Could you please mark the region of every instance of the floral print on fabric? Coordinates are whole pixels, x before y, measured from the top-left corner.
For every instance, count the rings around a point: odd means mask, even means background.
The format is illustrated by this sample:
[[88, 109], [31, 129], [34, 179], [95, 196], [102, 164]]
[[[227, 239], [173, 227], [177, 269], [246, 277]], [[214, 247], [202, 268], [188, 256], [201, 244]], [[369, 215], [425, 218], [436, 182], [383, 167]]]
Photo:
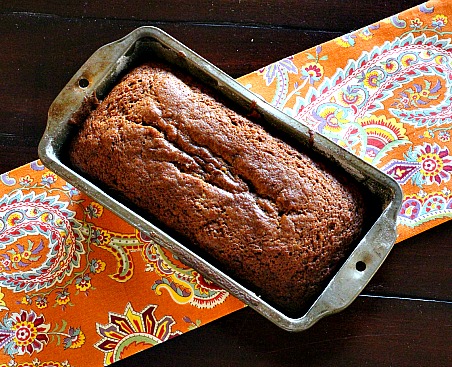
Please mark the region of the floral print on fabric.
[[180, 330], [173, 332], [172, 328], [175, 323], [174, 319], [168, 315], [158, 320], [154, 314], [157, 309], [157, 305], [150, 305], [140, 312], [136, 312], [129, 302], [123, 314], [109, 313], [109, 323], [105, 325], [97, 325], [98, 334], [103, 337], [95, 346], [105, 354], [104, 364], [108, 365], [114, 362], [122, 359], [135, 352], [136, 345], [141, 345], [149, 347], [156, 345], [181, 334]]
[[[400, 241], [452, 217], [448, 196], [443, 193], [452, 190], [450, 157], [452, 149], [451, 139], [452, 121], [452, 28], [449, 20], [452, 15], [449, 5], [436, 1], [432, 1], [415, 8], [301, 53], [294, 55], [240, 79], [244, 85], [292, 117], [390, 175], [401, 184], [404, 194], [404, 204], [416, 202], [416, 208], [407, 216], [408, 207], [400, 211], [398, 231]], [[421, 213], [425, 199], [419, 196], [419, 189], [445, 205], [430, 205]], [[260, 80], [268, 70], [279, 70], [264, 85]]]
[[[41, 161], [36, 161], [0, 176], [0, 367], [71, 367], [107, 365], [200, 326], [245, 306], [236, 299], [194, 270], [186, 266], [147, 236], [129, 225], [42, 165]], [[433, 1], [267, 66], [238, 80], [258, 95], [388, 174], [402, 185], [404, 196], [398, 219], [399, 241], [452, 218], [452, 41], [452, 5], [439, 1]]]
[[71, 348], [80, 348], [85, 342], [85, 336], [82, 330], [79, 328], [70, 327], [66, 330], [67, 323], [63, 320], [61, 328], [57, 324], [51, 331], [51, 325], [45, 323], [45, 319], [42, 314], [38, 316], [34, 311], [29, 311], [21, 310], [18, 313], [6, 314], [0, 324], [0, 346], [6, 354], [13, 358], [16, 355], [21, 356], [26, 354], [31, 355], [41, 352], [46, 345], [53, 341], [58, 345], [63, 344], [64, 349]]
[[449, 181], [452, 173], [452, 158], [447, 147], [442, 148], [436, 143], [432, 145], [425, 142], [422, 146], [416, 146], [413, 150], [412, 147], [406, 152], [404, 161], [393, 160], [386, 166], [382, 168], [384, 172], [391, 176], [397, 181], [401, 183], [406, 183], [410, 177], [412, 183], [421, 188], [425, 185], [431, 185], [435, 184], [439, 186]]
[[[0, 287], [8, 288], [16, 292], [25, 291], [38, 291], [49, 288], [72, 274], [73, 270], [79, 266], [85, 251], [82, 244], [83, 236], [80, 229], [82, 225], [74, 218], [75, 212], [67, 209], [68, 203], [60, 201], [58, 196], [48, 196], [46, 192], [37, 195], [32, 191], [26, 193], [18, 189], [10, 195], [3, 198], [0, 202]], [[42, 186], [47, 187], [48, 181]]]
[[[0, 193], [0, 366], [32, 366], [56, 366], [97, 366], [108, 364], [185, 332], [244, 306], [240, 302], [192, 269], [182, 264], [168, 251], [155, 244], [152, 239], [129, 225], [53, 173], [48, 171], [37, 161], [1, 176]], [[132, 307], [132, 303], [142, 311], [137, 313]], [[109, 317], [109, 325], [101, 323]], [[97, 328], [94, 319], [99, 321]], [[61, 356], [57, 362], [55, 356]]]

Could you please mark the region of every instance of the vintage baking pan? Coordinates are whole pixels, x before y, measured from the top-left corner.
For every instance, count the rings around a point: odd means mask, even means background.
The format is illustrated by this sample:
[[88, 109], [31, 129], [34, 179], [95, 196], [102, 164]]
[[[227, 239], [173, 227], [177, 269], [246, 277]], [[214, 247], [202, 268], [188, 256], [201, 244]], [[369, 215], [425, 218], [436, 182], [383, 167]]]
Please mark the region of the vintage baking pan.
[[[300, 331], [308, 328], [324, 316], [340, 311], [349, 305], [363, 289], [388, 255], [396, 239], [396, 219], [402, 199], [401, 189], [395, 181], [375, 168], [326, 139], [263, 101], [213, 65], [161, 30], [153, 27], [141, 27], [119, 40], [103, 46], [90, 57], [59, 94], [49, 109], [48, 124], [39, 146], [39, 155], [44, 165], [137, 228], [147, 234], [158, 244], [170, 250], [188, 265], [194, 268], [282, 328], [291, 331]], [[65, 148], [74, 131], [74, 126], [69, 122], [75, 118], [83, 118], [90, 100], [95, 95], [101, 99], [124, 72], [141, 59], [159, 59], [177, 66], [217, 91], [222, 97], [245, 109], [252, 109], [260, 114], [265, 122], [288, 136], [338, 164], [366, 186], [379, 198], [379, 210], [373, 223], [352, 252], [304, 315], [296, 318], [290, 317], [266, 302], [257, 295], [213, 265], [194, 251], [170, 236], [119, 199], [107, 193], [100, 187], [74, 171], [66, 159]]]

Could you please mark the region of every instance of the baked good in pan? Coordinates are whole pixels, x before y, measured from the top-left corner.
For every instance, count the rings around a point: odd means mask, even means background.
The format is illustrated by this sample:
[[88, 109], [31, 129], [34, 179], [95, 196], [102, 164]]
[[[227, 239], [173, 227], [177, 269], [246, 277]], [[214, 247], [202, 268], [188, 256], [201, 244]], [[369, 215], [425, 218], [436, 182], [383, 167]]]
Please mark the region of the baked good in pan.
[[77, 169], [119, 192], [158, 221], [186, 238], [196, 247], [209, 254], [227, 274], [244, 283], [264, 299], [286, 313], [296, 315], [302, 311], [313, 296], [319, 292], [341, 262], [348, 254], [354, 242], [360, 235], [364, 224], [365, 210], [362, 188], [337, 167], [296, 149], [241, 113], [234, 111], [201, 84], [179, 71], [158, 63], [147, 63], [129, 71], [81, 125], [70, 147], [70, 161]]

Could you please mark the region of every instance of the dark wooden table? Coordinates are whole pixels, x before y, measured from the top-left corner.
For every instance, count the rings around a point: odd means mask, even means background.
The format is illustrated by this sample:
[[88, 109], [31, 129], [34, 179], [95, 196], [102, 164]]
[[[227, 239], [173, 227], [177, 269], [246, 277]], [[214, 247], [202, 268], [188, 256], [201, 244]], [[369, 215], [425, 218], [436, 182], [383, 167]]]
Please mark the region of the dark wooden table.
[[[93, 2], [25, 0], [21, 1], [1, 1], [0, 9], [0, 174], [37, 158], [37, 145], [45, 127], [47, 111], [52, 101], [74, 73], [98, 47], [123, 36], [138, 26], [153, 25], [165, 30], [234, 77], [238, 77], [285, 57], [421, 3], [417, 0], [315, 0], [260, 1], [254, 0], [194, 1], [133, 1], [109, 0]], [[292, 334], [279, 329], [250, 309], [242, 310], [121, 362], [117, 366], [331, 366], [452, 366], [451, 249], [452, 223], [448, 222], [397, 245], [383, 266], [360, 297], [344, 312], [324, 319], [306, 332]]]

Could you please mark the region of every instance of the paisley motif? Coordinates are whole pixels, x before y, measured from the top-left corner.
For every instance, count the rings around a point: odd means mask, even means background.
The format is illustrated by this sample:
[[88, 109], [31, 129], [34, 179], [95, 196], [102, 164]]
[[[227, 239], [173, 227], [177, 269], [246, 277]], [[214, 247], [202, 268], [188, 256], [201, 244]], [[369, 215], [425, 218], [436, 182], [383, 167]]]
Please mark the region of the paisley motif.
[[364, 133], [367, 138], [365, 146], [366, 151], [363, 156], [363, 159], [374, 164], [378, 164], [383, 156], [385, 156], [394, 143], [398, 145], [410, 143], [406, 134], [406, 129], [404, 128], [402, 123], [397, 122], [397, 120], [393, 118], [387, 119], [384, 115], [380, 116], [373, 116], [362, 118], [358, 118], [357, 123], [364, 129]]
[[112, 254], [116, 260], [117, 266], [116, 271], [108, 276], [113, 280], [124, 283], [128, 281], [134, 276], [135, 264], [133, 253], [139, 252], [146, 264], [146, 272], [153, 272], [157, 278], [152, 285], [152, 289], [157, 295], [161, 295], [165, 290], [174, 301], [180, 304], [189, 304], [197, 308], [210, 309], [224, 302], [230, 294], [191, 268], [184, 265], [170, 252], [154, 242], [151, 237], [136, 229], [134, 234], [125, 234], [115, 232], [89, 224], [81, 228], [84, 236], [91, 239], [92, 244]]
[[80, 265], [81, 256], [85, 251], [82, 244], [83, 238], [80, 229], [81, 225], [75, 218], [75, 212], [68, 210], [68, 202], [60, 201], [58, 196], [50, 196], [45, 192], [37, 195], [32, 191], [26, 195], [19, 189], [14, 195], [4, 196], [0, 203], [0, 286], [17, 292], [24, 291], [28, 292], [46, 289], [61, 281]]
[[442, 147], [437, 144], [424, 143], [422, 146], [418, 146], [411, 148], [406, 152], [404, 161], [396, 160], [391, 160], [386, 166], [382, 167], [382, 171], [386, 173], [403, 185], [411, 178], [412, 183], [421, 188], [426, 185], [440, 185], [449, 181], [452, 174], [452, 157], [447, 147]]
[[306, 123], [313, 128], [317, 128], [321, 123], [317, 116], [320, 108], [326, 104], [333, 104], [340, 108], [340, 104], [343, 99], [343, 93], [353, 91], [354, 95], [361, 97], [358, 103], [349, 103], [348, 108], [348, 122], [353, 123], [358, 118], [368, 117], [377, 110], [384, 109], [384, 101], [397, 94], [402, 88], [410, 83], [414, 83], [422, 76], [436, 76], [445, 83], [441, 88], [444, 92], [442, 99], [434, 104], [427, 104], [420, 109], [412, 110], [405, 108], [389, 108], [390, 112], [402, 122], [417, 126], [424, 125], [430, 126], [444, 124], [452, 121], [452, 96], [450, 92], [452, 85], [452, 58], [451, 53], [452, 47], [450, 39], [440, 39], [436, 36], [428, 37], [423, 34], [417, 37], [410, 34], [402, 38], [397, 38], [391, 42], [387, 42], [382, 46], [375, 46], [371, 52], [363, 52], [360, 57], [355, 60], [350, 60], [344, 69], [339, 69], [332, 78], [327, 78], [316, 88], [310, 88], [305, 96], [297, 96], [293, 107], [286, 107], [284, 111], [298, 120]]
[[[438, 186], [450, 188], [451, 168], [450, 162], [452, 122], [452, 46], [449, 13], [429, 3], [420, 6], [411, 13], [395, 15], [380, 22], [340, 37], [331, 42], [294, 55], [291, 59], [298, 68], [299, 73], [284, 71], [284, 85], [289, 84], [289, 89], [279, 88], [279, 73], [273, 73], [272, 83], [261, 83], [262, 73], [257, 72], [240, 79], [250, 90], [258, 92], [260, 96], [303, 124], [325, 136], [335, 143], [382, 170], [400, 183], [406, 197], [410, 197], [420, 188], [439, 194]], [[432, 220], [438, 223], [452, 217], [452, 213], [441, 211], [437, 205], [423, 212], [422, 217], [416, 214], [412, 219], [421, 221], [415, 225], [411, 221], [408, 229], [402, 227], [408, 221], [399, 220], [399, 239], [407, 238], [433, 225], [420, 226]], [[415, 212], [419, 213], [421, 204], [410, 201]], [[330, 63], [328, 56], [341, 60], [338, 64]], [[341, 57], [335, 56], [340, 49]]]
[[404, 198], [398, 218], [399, 223], [409, 227], [413, 228], [432, 219], [432, 217], [441, 218], [452, 216], [452, 194], [446, 187], [444, 190], [427, 194], [423, 191], [412, 195], [408, 195]]
[[284, 101], [283, 97], [288, 93], [289, 89], [289, 73], [298, 74], [298, 69], [294, 63], [292, 57], [288, 57], [269, 65], [263, 68], [258, 71], [263, 74], [267, 87], [275, 81], [276, 81], [276, 85], [277, 93], [275, 93], [272, 104], [277, 107], [281, 107]]
[[157, 294], [162, 294], [163, 289], [167, 291], [175, 302], [182, 304], [189, 304], [198, 308], [205, 309], [210, 309], [224, 302], [229, 293], [222, 289], [193, 269], [183, 265], [173, 257], [173, 255], [155, 243], [149, 242], [145, 248], [143, 253], [150, 266], [156, 273], [160, 275], [160, 279], [155, 281], [152, 288]]
[[[32, 366], [106, 365], [204, 324], [244, 306], [194, 270], [183, 265], [178, 258], [129, 225], [43, 166], [41, 162], [37, 161], [0, 176], [0, 186], [3, 190], [0, 200], [0, 351], [4, 358], [0, 366]], [[403, 186], [404, 198], [398, 218], [399, 241], [452, 218], [452, 41], [451, 5], [439, 0], [426, 4], [276, 62], [238, 80], [254, 93], [387, 173]], [[75, 319], [65, 320], [64, 316], [76, 315]], [[77, 317], [86, 313], [88, 317]]]

